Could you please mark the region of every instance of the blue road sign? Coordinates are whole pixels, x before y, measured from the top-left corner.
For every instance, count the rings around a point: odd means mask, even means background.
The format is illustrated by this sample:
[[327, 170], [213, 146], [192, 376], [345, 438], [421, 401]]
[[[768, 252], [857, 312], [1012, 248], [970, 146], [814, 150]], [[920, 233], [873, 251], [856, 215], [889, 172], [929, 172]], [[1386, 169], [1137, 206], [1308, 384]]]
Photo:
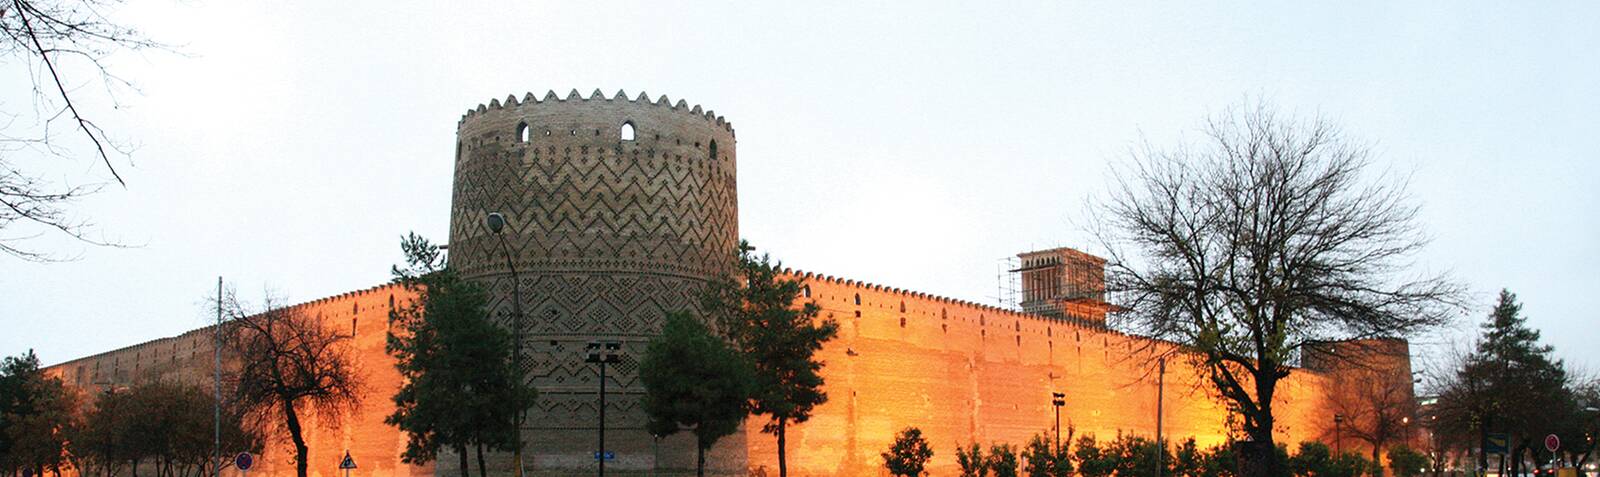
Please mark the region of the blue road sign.
[[1509, 439], [1506, 433], [1489, 433], [1483, 447], [1483, 453], [1488, 454], [1506, 454], [1508, 449], [1507, 443]]
[[[615, 456], [614, 451], [606, 451], [604, 454], [604, 460], [609, 461], [614, 460]], [[601, 452], [594, 452], [593, 455], [595, 460], [597, 461], [601, 460]]]
[[242, 452], [234, 457], [234, 464], [240, 471], [249, 470], [253, 465], [253, 456], [247, 452]]

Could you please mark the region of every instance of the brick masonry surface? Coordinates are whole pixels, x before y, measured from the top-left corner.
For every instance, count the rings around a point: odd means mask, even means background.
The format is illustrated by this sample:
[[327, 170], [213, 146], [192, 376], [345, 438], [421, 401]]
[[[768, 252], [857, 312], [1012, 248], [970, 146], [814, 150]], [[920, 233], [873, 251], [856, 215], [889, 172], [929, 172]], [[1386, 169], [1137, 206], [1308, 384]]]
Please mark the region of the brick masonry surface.
[[[710, 112], [662, 97], [592, 94], [585, 99], [574, 90], [565, 97], [507, 97], [469, 111], [459, 123], [450, 236], [451, 266], [491, 288], [493, 317], [510, 326], [520, 302], [524, 377], [542, 393], [524, 429], [531, 475], [583, 475], [593, 472], [599, 380], [596, 367], [583, 361], [583, 344], [598, 338], [623, 342], [625, 358], [608, 371], [607, 447], [618, 455], [607, 471], [615, 475], [682, 475], [693, 469], [693, 446], [686, 432], [659, 442], [644, 433], [636, 359], [670, 310], [699, 308], [698, 293], [708, 279], [728, 270], [737, 240], [736, 144], [731, 124]], [[820, 318], [837, 321], [841, 332], [819, 352], [829, 400], [789, 433], [791, 476], [882, 475], [880, 454], [905, 426], [919, 426], [935, 448], [932, 475], [953, 474], [955, 447], [969, 443], [1021, 443], [1054, 425], [1051, 392], [1065, 392], [1062, 424], [1107, 440], [1119, 433], [1154, 435], [1156, 396], [1153, 356], [1172, 345], [1104, 328], [1104, 312], [1086, 308], [1073, 313], [1083, 319], [1063, 320], [791, 269], [786, 276], [806, 282], [805, 297], [823, 308]], [[388, 285], [298, 304], [330, 326], [351, 329], [367, 392], [358, 414], [332, 427], [311, 417], [311, 475], [336, 477], [338, 459], [347, 449], [361, 466], [352, 475], [458, 475], [455, 455], [444, 453], [432, 464], [417, 466], [400, 463], [405, 437], [381, 421], [394, 409], [390, 398], [401, 382], [383, 346], [389, 308], [412, 298], [404, 289]], [[209, 327], [52, 366], [49, 371], [89, 393], [146, 379], [180, 379], [210, 385], [212, 367]], [[1329, 438], [1331, 430], [1330, 394], [1350, 371], [1310, 357], [1311, 369], [1296, 370], [1280, 387], [1275, 405], [1280, 443]], [[1226, 440], [1227, 410], [1206, 392], [1191, 362], [1177, 358], [1167, 365], [1165, 435], [1173, 440], [1194, 436], [1203, 447]], [[756, 417], [710, 452], [712, 475], [776, 475], [776, 443]], [[287, 439], [275, 439], [252, 475], [293, 475]], [[1410, 379], [1404, 341], [1382, 341], [1391, 357], [1374, 371], [1390, 379]], [[499, 237], [482, 224], [490, 212], [502, 212], [510, 222]], [[492, 475], [511, 475], [509, 455], [495, 454], [489, 460]]]

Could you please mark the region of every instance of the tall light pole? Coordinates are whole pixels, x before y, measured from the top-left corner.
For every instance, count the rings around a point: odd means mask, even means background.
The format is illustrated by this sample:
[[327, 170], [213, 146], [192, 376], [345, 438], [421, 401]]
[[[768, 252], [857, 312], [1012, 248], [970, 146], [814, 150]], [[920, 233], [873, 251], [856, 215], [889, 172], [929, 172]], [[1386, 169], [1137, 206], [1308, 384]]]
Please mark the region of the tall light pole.
[[1158, 361], [1158, 388], [1157, 405], [1156, 428], [1156, 443], [1157, 447], [1155, 477], [1161, 477], [1164, 464], [1163, 459], [1166, 447], [1162, 438], [1164, 387], [1164, 379], [1166, 356], [1161, 356]]
[[214, 477], [220, 477], [220, 471], [222, 466], [220, 434], [221, 428], [221, 405], [222, 401], [221, 382], [221, 361], [220, 357], [222, 344], [221, 336], [222, 318], [223, 280], [219, 275], [218, 280], [216, 311], [216, 322], [214, 330], [214, 389], [215, 393], [214, 416], [214, 453], [213, 457]]
[[1060, 431], [1061, 431], [1060, 420], [1060, 413], [1061, 409], [1065, 404], [1065, 394], [1061, 392], [1055, 392], [1051, 394], [1053, 398], [1052, 403], [1055, 413], [1055, 445], [1057, 454], [1061, 452]]
[[[522, 333], [523, 329], [520, 293], [520, 282], [511, 252], [502, 232], [507, 223], [506, 217], [497, 212], [488, 214], [486, 224], [497, 238], [505, 255], [513, 284], [513, 336], [514, 340], [513, 351], [513, 374], [520, 387], [524, 381], [521, 364]], [[516, 413], [514, 435], [516, 443], [514, 454], [515, 476], [524, 477], [523, 444], [521, 432], [525, 416], [525, 409], [519, 408]]]
[[1335, 428], [1335, 443], [1336, 449], [1335, 456], [1342, 456], [1341, 424], [1344, 420], [1344, 415], [1336, 413], [1334, 416]]
[[598, 465], [599, 477], [605, 477], [605, 463], [607, 459], [605, 444], [606, 385], [606, 364], [620, 362], [620, 343], [616, 341], [590, 341], [586, 347], [587, 354], [586, 362], [593, 363], [598, 363], [600, 382], [599, 405], [598, 450], [595, 455]]

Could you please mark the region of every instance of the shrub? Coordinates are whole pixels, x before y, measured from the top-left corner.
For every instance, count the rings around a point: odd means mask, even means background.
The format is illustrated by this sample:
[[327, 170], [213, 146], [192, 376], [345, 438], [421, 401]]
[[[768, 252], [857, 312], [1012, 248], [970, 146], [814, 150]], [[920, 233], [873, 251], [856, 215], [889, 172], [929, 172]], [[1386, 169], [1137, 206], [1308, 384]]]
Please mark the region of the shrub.
[[1404, 445], [1396, 445], [1389, 450], [1388, 454], [1390, 462], [1389, 467], [1393, 472], [1393, 477], [1414, 477], [1420, 475], [1427, 466], [1429, 461], [1427, 456], [1417, 452]]
[[986, 464], [994, 477], [1018, 477], [1018, 460], [1016, 451], [1014, 447], [1008, 444], [997, 444], [991, 446]]
[[975, 443], [972, 443], [969, 450], [958, 447], [956, 453], [957, 462], [961, 470], [960, 477], [987, 477], [989, 472], [988, 463], [985, 458], [979, 445]]
[[1070, 476], [1073, 468], [1070, 456], [1065, 450], [1065, 446], [1061, 449], [1052, 449], [1052, 441], [1042, 433], [1033, 437], [1023, 451], [1023, 456], [1027, 461], [1024, 468], [1025, 474], [1029, 477], [1065, 477]]
[[889, 450], [881, 455], [890, 474], [895, 476], [918, 477], [924, 474], [927, 461], [932, 457], [933, 452], [917, 427], [908, 427], [900, 432]]

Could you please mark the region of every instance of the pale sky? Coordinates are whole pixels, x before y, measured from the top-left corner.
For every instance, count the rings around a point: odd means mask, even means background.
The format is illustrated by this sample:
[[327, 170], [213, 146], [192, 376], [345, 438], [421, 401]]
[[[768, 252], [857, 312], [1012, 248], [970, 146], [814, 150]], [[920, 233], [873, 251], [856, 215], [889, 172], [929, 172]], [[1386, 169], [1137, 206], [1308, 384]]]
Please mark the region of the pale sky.
[[[1190, 138], [1204, 116], [1249, 97], [1264, 97], [1285, 111], [1326, 116], [1375, 148], [1375, 167], [1409, 175], [1431, 243], [1418, 269], [1451, 271], [1479, 300], [1453, 335], [1472, 332], [1500, 287], [1519, 293], [1530, 321], [1567, 360], [1588, 370], [1600, 365], [1600, 273], [1600, 7], [1588, 2], [1332, 2], [1313, 5], [1233, 2], [945, 3], [804, 2], [805, 9], [769, 5], [554, 2], [255, 2], [132, 0], [113, 16], [182, 52], [114, 56], [113, 69], [142, 88], [112, 111], [94, 83], [80, 88], [90, 115], [138, 149], [118, 166], [128, 188], [113, 186], [74, 207], [105, 236], [141, 246], [129, 249], [91, 248], [50, 233], [26, 243], [79, 258], [67, 263], [37, 264], [0, 256], [0, 355], [34, 349], [49, 364], [191, 330], [210, 319], [203, 303], [219, 275], [250, 297], [269, 286], [295, 303], [384, 283], [407, 230], [446, 240], [455, 125], [463, 111], [498, 97], [569, 90], [663, 94], [714, 110], [734, 123], [738, 136], [741, 235], [797, 268], [992, 304], [998, 259], [1028, 249], [1068, 245], [1094, 251], [1084, 233], [1084, 199], [1105, 192], [1106, 167], [1143, 139], [1162, 146]], [[24, 114], [0, 132], [19, 136], [33, 128], [26, 68], [0, 64], [0, 111]], [[107, 180], [96, 161], [64, 162], [11, 153], [12, 163], [75, 182]]]

